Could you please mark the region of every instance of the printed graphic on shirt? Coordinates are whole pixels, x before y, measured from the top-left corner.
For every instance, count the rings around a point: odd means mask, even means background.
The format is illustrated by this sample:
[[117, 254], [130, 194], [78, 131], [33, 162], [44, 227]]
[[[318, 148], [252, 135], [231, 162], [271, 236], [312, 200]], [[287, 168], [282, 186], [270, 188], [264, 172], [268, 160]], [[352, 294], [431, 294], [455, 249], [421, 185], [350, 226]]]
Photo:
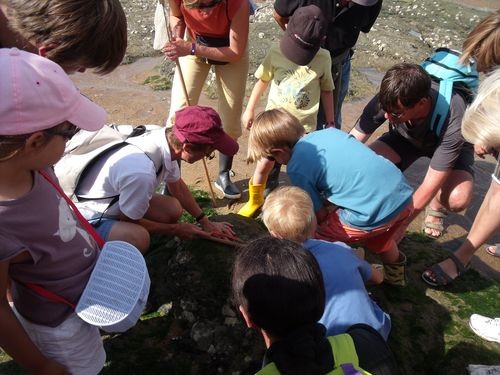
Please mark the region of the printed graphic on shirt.
[[283, 73], [283, 79], [277, 82], [279, 92], [278, 99], [282, 105], [294, 106], [298, 110], [304, 109], [310, 107], [311, 99], [310, 93], [305, 84], [311, 80], [311, 75], [308, 67], [302, 67], [296, 70], [288, 70]]
[[65, 200], [61, 197], [59, 201], [59, 221], [58, 225], [59, 229], [53, 236], [59, 236], [63, 242], [68, 242], [74, 239], [77, 233], [81, 235], [89, 245], [89, 248], [85, 247], [83, 250], [84, 257], [90, 257], [93, 253], [93, 242], [88, 232], [77, 225], [77, 221], [74, 216], [70, 208]]

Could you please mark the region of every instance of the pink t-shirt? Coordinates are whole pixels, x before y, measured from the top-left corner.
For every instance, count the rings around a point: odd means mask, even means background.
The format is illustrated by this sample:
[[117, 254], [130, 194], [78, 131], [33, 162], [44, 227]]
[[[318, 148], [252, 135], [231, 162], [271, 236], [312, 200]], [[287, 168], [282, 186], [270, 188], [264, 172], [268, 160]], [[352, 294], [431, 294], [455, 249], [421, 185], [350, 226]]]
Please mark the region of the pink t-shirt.
[[[64, 304], [52, 301], [40, 296], [24, 285], [26, 283], [35, 283], [75, 304], [78, 300], [88, 280], [97, 260], [99, 250], [94, 240], [81, 225], [63, 197], [38, 173], [34, 173], [34, 183], [31, 191], [19, 199], [0, 202], [0, 261], [4, 261], [12, 258], [24, 251], [28, 251], [34, 262], [19, 264], [10, 264], [9, 275], [12, 280], [12, 294], [17, 311], [27, 319], [35, 323], [55, 327], [61, 323], [73, 310]], [[56, 182], [57, 180], [51, 169], [47, 171]]]
[[244, 2], [249, 0], [224, 0], [215, 6], [207, 9], [185, 8], [181, 0], [174, 0], [179, 7], [184, 18], [185, 23], [189, 30], [191, 36], [194, 40], [196, 34], [211, 37], [225, 37], [229, 36], [230, 27], [231, 21], [236, 13]]

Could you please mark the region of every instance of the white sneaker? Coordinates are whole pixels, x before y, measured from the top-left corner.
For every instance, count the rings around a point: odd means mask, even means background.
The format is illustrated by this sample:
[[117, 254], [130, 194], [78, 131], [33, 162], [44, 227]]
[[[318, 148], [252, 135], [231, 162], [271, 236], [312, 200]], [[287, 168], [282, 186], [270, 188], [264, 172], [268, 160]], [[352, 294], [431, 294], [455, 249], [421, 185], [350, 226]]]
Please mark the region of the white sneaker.
[[500, 318], [493, 319], [477, 314], [473, 314], [470, 318], [469, 324], [472, 330], [479, 336], [486, 340], [495, 342], [500, 343]]

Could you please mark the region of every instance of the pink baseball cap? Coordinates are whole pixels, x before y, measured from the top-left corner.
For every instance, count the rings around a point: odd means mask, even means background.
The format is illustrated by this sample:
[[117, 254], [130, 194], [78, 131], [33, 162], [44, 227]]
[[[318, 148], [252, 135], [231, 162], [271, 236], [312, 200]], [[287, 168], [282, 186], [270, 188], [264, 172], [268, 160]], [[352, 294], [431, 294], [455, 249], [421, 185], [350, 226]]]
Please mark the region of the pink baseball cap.
[[199, 106], [188, 106], [176, 111], [175, 118], [174, 133], [179, 140], [184, 143], [202, 144], [211, 145], [220, 152], [226, 155], [232, 156], [237, 153], [239, 146], [237, 142], [224, 132], [220, 118], [216, 111], [209, 107]]
[[68, 121], [79, 128], [90, 131], [95, 131], [99, 129], [105, 124], [107, 116], [105, 110], [81, 94], [79, 92], [71, 80], [60, 66], [46, 58], [14, 48], [10, 49], [0, 49], [0, 69], [2, 73], [0, 81], [0, 135], [12, 135], [27, 134], [47, 129]]

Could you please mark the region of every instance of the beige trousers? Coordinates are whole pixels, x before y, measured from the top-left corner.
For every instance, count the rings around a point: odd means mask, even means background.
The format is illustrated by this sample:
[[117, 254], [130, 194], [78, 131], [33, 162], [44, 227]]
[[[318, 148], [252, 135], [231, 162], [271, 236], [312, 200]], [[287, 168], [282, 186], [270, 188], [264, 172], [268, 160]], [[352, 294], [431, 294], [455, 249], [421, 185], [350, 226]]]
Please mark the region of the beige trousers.
[[[248, 48], [243, 57], [236, 62], [223, 65], [213, 65], [206, 63], [204, 59], [193, 56], [183, 56], [179, 60], [189, 98], [189, 102], [192, 106], [198, 104], [200, 95], [212, 65], [215, 72], [215, 79], [217, 88], [218, 104], [217, 111], [220, 115], [225, 132], [235, 139], [242, 135], [241, 124], [241, 117], [244, 97], [249, 65]], [[187, 105], [178, 69], [176, 67], [171, 95], [171, 103], [169, 116], [166, 126], [171, 127], [174, 122], [175, 112], [179, 109]]]

